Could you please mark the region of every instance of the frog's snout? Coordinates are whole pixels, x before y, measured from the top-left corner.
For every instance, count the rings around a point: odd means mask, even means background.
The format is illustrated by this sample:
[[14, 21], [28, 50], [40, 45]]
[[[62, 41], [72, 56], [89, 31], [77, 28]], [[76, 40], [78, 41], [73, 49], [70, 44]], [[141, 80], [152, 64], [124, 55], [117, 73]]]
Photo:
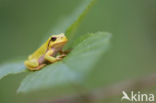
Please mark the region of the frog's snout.
[[65, 42], [69, 41], [68, 40], [66, 36], [62, 33], [60, 37], [61, 40]]
[[66, 36], [62, 37], [65, 42], [69, 41], [68, 40]]

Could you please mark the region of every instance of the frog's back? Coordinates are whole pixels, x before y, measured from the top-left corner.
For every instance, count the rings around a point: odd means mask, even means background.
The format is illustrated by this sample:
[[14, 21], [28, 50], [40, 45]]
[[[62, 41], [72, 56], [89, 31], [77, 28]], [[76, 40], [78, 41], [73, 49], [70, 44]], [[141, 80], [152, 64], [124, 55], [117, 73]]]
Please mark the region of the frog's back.
[[41, 46], [41, 47], [37, 49], [34, 53], [30, 55], [28, 59], [38, 59], [46, 53], [49, 41], [49, 39], [42, 45]]

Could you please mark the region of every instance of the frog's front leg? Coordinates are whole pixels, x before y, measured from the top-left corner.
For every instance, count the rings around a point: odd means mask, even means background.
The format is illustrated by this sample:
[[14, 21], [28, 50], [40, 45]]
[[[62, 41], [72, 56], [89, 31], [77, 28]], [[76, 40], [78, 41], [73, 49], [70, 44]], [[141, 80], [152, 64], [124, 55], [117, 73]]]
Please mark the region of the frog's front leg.
[[54, 54], [54, 50], [50, 49], [52, 50], [47, 51], [44, 57], [45, 59], [46, 60], [52, 63], [58, 61], [60, 59], [56, 57], [56, 58], [50, 55]]
[[67, 54], [69, 54], [71, 50], [67, 50], [65, 51], [61, 50], [59, 51], [60, 55], [56, 57], [61, 58], [65, 58], [63, 57], [67, 56]]
[[64, 50], [66, 51], [61, 50], [58, 52], [62, 55], [66, 55], [69, 54], [71, 50]]

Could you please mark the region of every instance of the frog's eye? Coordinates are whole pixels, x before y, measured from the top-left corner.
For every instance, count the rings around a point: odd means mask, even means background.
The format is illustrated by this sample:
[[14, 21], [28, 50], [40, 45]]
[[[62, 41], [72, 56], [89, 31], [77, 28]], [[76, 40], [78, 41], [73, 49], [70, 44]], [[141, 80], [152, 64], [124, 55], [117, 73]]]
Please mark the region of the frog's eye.
[[55, 41], [57, 38], [56, 37], [52, 37], [51, 40], [51, 41]]

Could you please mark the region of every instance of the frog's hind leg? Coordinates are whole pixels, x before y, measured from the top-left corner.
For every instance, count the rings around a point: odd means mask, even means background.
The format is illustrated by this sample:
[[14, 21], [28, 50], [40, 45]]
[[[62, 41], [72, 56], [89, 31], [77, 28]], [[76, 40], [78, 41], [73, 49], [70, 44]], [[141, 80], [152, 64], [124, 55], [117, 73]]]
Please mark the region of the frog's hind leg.
[[42, 67], [44, 66], [40, 65], [39, 65], [38, 61], [34, 59], [32, 60], [28, 60], [24, 62], [24, 63], [29, 70], [37, 70], [41, 68]]
[[33, 59], [32, 60], [28, 60], [24, 62], [25, 65], [31, 67], [35, 67], [39, 66], [39, 64], [37, 60]]
[[46, 64], [42, 64], [36, 67], [32, 67], [28, 65], [25, 66], [30, 70], [33, 71], [39, 70], [45, 66], [46, 66]]

